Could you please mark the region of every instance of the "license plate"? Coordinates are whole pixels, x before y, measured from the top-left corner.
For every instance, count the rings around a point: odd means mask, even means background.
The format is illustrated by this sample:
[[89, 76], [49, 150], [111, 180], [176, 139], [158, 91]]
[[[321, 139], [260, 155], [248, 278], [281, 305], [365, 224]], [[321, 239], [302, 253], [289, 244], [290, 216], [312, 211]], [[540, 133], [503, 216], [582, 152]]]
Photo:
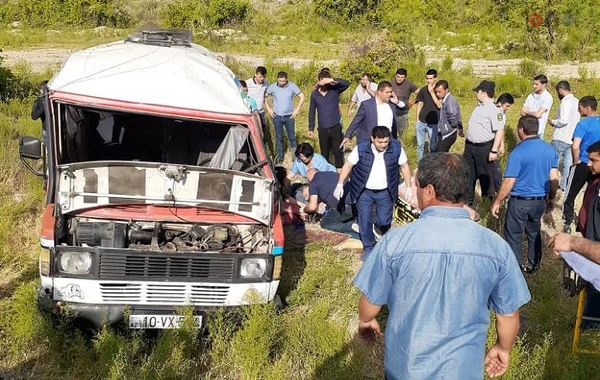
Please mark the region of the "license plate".
[[[186, 317], [185, 316], [169, 315], [162, 315], [130, 315], [129, 320], [129, 329], [175, 329], [181, 327]], [[194, 316], [195, 325], [200, 328], [202, 324], [202, 316]]]

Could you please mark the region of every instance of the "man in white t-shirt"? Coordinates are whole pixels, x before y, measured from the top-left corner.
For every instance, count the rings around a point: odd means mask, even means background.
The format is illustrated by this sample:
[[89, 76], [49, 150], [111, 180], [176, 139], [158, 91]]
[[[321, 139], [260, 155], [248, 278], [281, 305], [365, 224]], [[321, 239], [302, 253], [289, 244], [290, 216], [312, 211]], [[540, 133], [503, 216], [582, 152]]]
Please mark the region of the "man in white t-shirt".
[[255, 71], [255, 75], [245, 81], [247, 85], [248, 89], [248, 96], [252, 97], [256, 101], [257, 109], [259, 113], [263, 127], [264, 128], [265, 121], [264, 112], [264, 104], [265, 92], [269, 85], [268, 81], [266, 80], [267, 70], [264, 66], [258, 66]]
[[548, 80], [546, 76], [541, 74], [534, 77], [533, 86], [534, 91], [526, 98], [524, 105], [520, 113], [521, 116], [530, 115], [535, 116], [538, 120], [539, 126], [538, 135], [543, 139], [549, 113], [553, 103], [553, 99], [551, 95], [546, 89]]
[[556, 86], [557, 95], [560, 100], [559, 108], [555, 119], [547, 121], [549, 125], [554, 127], [554, 131], [551, 142], [552, 146], [558, 154], [563, 163], [562, 175], [560, 181], [560, 189], [566, 192], [567, 180], [570, 168], [573, 164], [572, 153], [573, 134], [576, 126], [580, 120], [580, 115], [578, 110], [579, 100], [571, 93], [570, 84], [566, 81], [559, 81]]
[[354, 107], [359, 108], [362, 102], [376, 96], [377, 88], [377, 84], [372, 82], [369, 74], [363, 73], [361, 78], [360, 83], [357, 87], [351, 99], [348, 110], [348, 118], [352, 118], [351, 117]]

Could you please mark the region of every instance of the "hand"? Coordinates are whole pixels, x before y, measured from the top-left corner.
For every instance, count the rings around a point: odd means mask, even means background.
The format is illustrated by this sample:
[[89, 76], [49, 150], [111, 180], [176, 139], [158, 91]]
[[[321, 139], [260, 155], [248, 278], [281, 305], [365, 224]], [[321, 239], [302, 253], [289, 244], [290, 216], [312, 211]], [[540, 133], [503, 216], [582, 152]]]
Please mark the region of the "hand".
[[459, 130], [458, 132], [458, 136], [464, 138], [465, 136], [464, 132], [463, 130]]
[[391, 102], [395, 104], [398, 104], [399, 100], [395, 92], [393, 92], [391, 98]]
[[294, 110], [291, 115], [290, 117], [291, 119], [295, 119], [295, 118], [297, 115], [299, 111], [298, 110]]
[[342, 197], [344, 193], [343, 184], [339, 183], [338, 183], [335, 188], [333, 194], [334, 197], [338, 200], [340, 200]]
[[567, 252], [573, 251], [572, 246], [573, 242], [576, 238], [574, 236], [566, 233], [558, 233], [551, 238], [548, 244], [549, 249], [550, 248], [558, 255], [560, 251]]
[[275, 116], [274, 111], [269, 109], [270, 110], [267, 110], [268, 113], [271, 117], [272, 118], [276, 117]]
[[313, 137], [313, 131], [308, 131], [307, 135], [308, 139], [312, 139]]
[[500, 145], [500, 147], [498, 149], [498, 156], [502, 156], [504, 153], [504, 145]]
[[349, 111], [347, 115], [347, 118], [350, 119], [351, 119], [352, 115], [352, 111]]
[[359, 321], [358, 331], [358, 335], [361, 340], [367, 344], [371, 345], [375, 342], [376, 334], [379, 336], [383, 336], [383, 334], [378, 323], [375, 318], [370, 321], [366, 322]]
[[498, 153], [494, 153], [490, 152], [488, 155], [488, 161], [492, 162], [498, 160]]
[[327, 84], [334, 84], [336, 83], [333, 78], [324, 78], [320, 80], [317, 83], [318, 86], [323, 86]]
[[491, 209], [491, 212], [494, 217], [494, 218], [499, 219], [499, 216], [500, 202], [494, 202]]
[[486, 367], [485, 370], [488, 376], [493, 378], [498, 377], [504, 374], [508, 367], [510, 358], [509, 351], [505, 351], [497, 344], [493, 345], [486, 355], [484, 363]]
[[349, 139], [345, 137], [344, 137], [339, 147], [340, 149], [344, 149], [345, 145], [349, 142]]

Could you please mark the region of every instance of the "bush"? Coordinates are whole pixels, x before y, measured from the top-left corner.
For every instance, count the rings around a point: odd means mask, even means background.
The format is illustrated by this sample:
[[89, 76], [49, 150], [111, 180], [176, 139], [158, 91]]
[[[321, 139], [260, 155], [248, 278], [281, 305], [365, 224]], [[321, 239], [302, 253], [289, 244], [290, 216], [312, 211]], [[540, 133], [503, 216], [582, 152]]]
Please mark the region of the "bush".
[[178, 0], [168, 4], [161, 12], [160, 16], [162, 23], [168, 27], [175, 28], [195, 29], [200, 28], [215, 27], [213, 26], [221, 27], [225, 25], [244, 21], [250, 10], [250, 4], [249, 0]]
[[121, 4], [112, 0], [17, 0], [10, 2], [4, 2], [0, 7], [0, 23], [9, 24], [16, 21], [20, 22], [23, 26], [34, 27], [86, 26], [91, 27], [105, 26], [118, 27], [128, 27], [131, 22], [131, 17], [123, 8]]
[[371, 16], [376, 10], [378, 6], [378, 1], [374, 0], [313, 0], [315, 13], [320, 16], [329, 20], [334, 20], [340, 22], [348, 22], [363, 16]]

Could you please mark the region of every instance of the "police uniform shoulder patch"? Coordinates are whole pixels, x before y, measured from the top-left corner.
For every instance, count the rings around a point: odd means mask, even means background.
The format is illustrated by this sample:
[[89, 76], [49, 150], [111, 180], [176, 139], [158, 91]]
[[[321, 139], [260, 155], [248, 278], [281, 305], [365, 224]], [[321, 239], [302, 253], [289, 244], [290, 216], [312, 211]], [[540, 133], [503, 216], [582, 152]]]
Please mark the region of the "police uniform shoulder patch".
[[504, 117], [502, 113], [500, 112], [498, 113], [497, 114], [497, 120], [499, 121], [503, 121], [503, 117]]

